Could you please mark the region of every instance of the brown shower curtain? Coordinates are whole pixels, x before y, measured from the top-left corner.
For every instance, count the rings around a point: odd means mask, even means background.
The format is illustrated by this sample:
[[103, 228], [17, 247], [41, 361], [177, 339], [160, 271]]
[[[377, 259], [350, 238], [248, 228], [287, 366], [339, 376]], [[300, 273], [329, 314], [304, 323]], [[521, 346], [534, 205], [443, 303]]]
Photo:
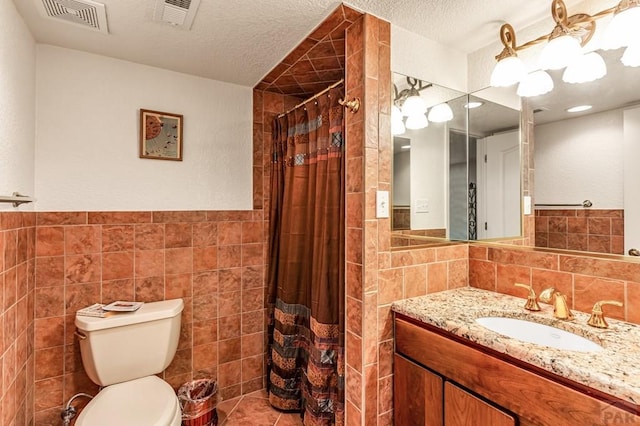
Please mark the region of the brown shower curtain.
[[343, 107], [336, 102], [342, 95], [342, 88], [335, 88], [274, 121], [271, 179], [269, 291], [268, 300], [270, 314], [268, 364], [269, 399], [273, 406], [282, 410], [303, 410], [305, 425], [344, 425], [344, 192], [344, 136]]

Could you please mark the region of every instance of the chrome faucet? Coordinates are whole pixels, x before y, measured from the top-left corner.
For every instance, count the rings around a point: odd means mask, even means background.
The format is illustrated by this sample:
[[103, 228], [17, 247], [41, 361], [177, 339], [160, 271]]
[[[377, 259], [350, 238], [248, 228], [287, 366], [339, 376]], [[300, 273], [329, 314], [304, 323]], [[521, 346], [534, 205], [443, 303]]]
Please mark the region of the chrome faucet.
[[542, 291], [539, 296], [539, 300], [545, 303], [552, 304], [554, 308], [554, 317], [565, 320], [573, 320], [574, 317], [570, 309], [569, 309], [565, 295], [558, 291], [554, 287], [550, 287]]

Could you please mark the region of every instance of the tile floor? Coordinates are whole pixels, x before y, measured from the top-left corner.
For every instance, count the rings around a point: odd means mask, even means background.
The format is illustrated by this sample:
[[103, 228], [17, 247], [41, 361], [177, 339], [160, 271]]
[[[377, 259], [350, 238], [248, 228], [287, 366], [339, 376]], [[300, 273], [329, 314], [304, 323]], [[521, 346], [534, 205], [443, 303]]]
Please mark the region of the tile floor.
[[283, 413], [271, 407], [268, 401], [268, 397], [265, 390], [261, 390], [239, 397], [218, 403], [217, 408], [219, 426], [301, 426], [302, 422], [299, 413]]

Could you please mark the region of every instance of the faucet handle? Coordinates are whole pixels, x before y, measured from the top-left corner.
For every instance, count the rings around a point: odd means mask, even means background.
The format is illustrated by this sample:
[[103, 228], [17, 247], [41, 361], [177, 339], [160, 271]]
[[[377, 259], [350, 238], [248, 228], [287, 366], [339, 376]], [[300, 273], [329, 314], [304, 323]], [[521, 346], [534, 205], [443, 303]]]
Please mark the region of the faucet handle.
[[608, 328], [608, 323], [606, 322], [602, 308], [603, 305], [608, 305], [623, 306], [622, 302], [610, 300], [596, 302], [593, 307], [591, 316], [588, 321], [587, 324], [594, 327], [601, 328]]
[[529, 290], [529, 293], [526, 304], [525, 304], [524, 308], [531, 311], [540, 311], [541, 309], [537, 302], [536, 297], [535, 291], [533, 289], [531, 285], [529, 285], [518, 283], [513, 284], [517, 287], [521, 287]]
[[548, 287], [541, 292], [539, 296], [539, 300], [544, 303], [551, 304], [552, 304], [552, 301], [554, 293], [556, 293], [556, 289], [553, 287]]
[[557, 291], [556, 290], [553, 294], [554, 316], [559, 319], [568, 320], [573, 320], [574, 317], [568, 305], [565, 295]]

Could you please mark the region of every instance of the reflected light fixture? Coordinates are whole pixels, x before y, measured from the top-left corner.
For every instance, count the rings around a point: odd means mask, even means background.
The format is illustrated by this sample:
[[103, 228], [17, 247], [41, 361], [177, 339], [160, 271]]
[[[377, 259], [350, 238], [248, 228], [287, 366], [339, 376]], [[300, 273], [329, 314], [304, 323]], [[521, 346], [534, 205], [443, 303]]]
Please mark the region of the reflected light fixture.
[[640, 66], [640, 0], [621, 0], [616, 6], [603, 10], [592, 15], [580, 13], [569, 16], [564, 0], [552, 0], [551, 15], [556, 25], [551, 32], [518, 46], [515, 42], [515, 32], [511, 24], [504, 24], [500, 30], [500, 39], [505, 49], [496, 57], [497, 63], [491, 76], [491, 86], [499, 87], [521, 82], [518, 92], [519, 96], [536, 96], [552, 90], [547, 79], [543, 74], [523, 73], [520, 65], [507, 67], [503, 62], [507, 59], [517, 59], [517, 53], [537, 44], [546, 43], [538, 59], [539, 68], [545, 71], [566, 68], [562, 80], [572, 83], [581, 83], [595, 80], [606, 75], [606, 66], [600, 55], [594, 52], [583, 54], [582, 49], [591, 39], [595, 33], [597, 20], [607, 16], [614, 15], [604, 36], [606, 47], [615, 48], [627, 45], [627, 50], [621, 59], [625, 66]]
[[573, 107], [567, 109], [566, 111], [570, 113], [575, 113], [584, 111], [588, 110], [592, 108], [592, 105], [581, 105]]
[[453, 112], [450, 106], [446, 102], [436, 105], [431, 108], [427, 117], [430, 121], [439, 123], [449, 121], [453, 118]]
[[405, 126], [407, 129], [414, 130], [420, 129], [428, 127], [429, 123], [427, 117], [424, 113], [422, 114], [415, 114], [410, 116], [406, 118]]
[[470, 109], [474, 109], [479, 107], [483, 105], [484, 103], [485, 102], [475, 101], [471, 101], [464, 105], [464, 108]]
[[392, 106], [391, 122], [392, 134], [395, 135], [400, 135], [405, 133], [406, 129], [403, 120], [402, 114], [399, 108], [395, 105]]

